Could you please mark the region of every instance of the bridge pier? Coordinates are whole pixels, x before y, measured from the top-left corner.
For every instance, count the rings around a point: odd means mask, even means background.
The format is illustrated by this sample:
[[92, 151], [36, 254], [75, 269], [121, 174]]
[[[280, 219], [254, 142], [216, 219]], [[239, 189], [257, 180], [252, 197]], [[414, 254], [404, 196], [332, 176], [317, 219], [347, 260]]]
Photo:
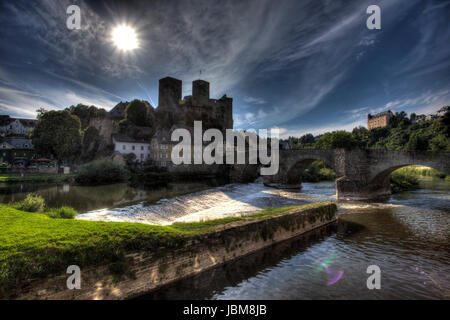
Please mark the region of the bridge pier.
[[391, 194], [391, 192], [389, 180], [389, 176], [381, 181], [368, 183], [365, 181], [360, 181], [349, 178], [345, 176], [337, 179], [335, 181], [336, 198], [339, 199], [364, 200], [374, 200], [387, 199]]

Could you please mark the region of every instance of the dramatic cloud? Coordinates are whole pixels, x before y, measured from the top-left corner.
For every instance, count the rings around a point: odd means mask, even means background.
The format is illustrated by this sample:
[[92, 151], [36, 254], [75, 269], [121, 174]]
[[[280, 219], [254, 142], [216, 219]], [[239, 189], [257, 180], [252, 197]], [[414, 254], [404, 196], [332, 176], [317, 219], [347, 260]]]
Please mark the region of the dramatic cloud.
[[[448, 74], [450, 70], [450, 32], [447, 21], [449, 2], [406, 0], [376, 1], [382, 10], [382, 30], [367, 30], [366, 25], [368, 0], [354, 2], [305, 0], [280, 2], [265, 0], [241, 1], [75, 1], [81, 8], [81, 30], [68, 30], [66, 26], [66, 7], [74, 1], [17, 1], [0, 4], [0, 40], [9, 45], [0, 47], [0, 57], [3, 62], [0, 71], [0, 112], [31, 118], [37, 108], [64, 108], [80, 102], [110, 108], [118, 102], [138, 98], [147, 100], [157, 106], [158, 79], [168, 75], [183, 79], [183, 95], [191, 94], [191, 80], [201, 78], [211, 82], [211, 97], [219, 97], [225, 94], [234, 98], [235, 127], [257, 129], [278, 126], [284, 129], [285, 133], [345, 128], [366, 118], [366, 113], [390, 108], [397, 110], [430, 110], [440, 103], [448, 103]], [[140, 48], [129, 52], [122, 52], [115, 47], [111, 39], [113, 27], [122, 24], [135, 28]]]

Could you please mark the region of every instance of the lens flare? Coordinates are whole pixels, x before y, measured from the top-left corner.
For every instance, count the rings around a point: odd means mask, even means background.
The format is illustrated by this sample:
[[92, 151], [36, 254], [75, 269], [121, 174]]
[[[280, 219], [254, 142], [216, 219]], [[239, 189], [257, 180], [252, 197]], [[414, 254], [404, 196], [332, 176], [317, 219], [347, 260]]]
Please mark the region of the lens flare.
[[318, 266], [316, 270], [319, 271], [326, 271], [328, 280], [326, 283], [327, 287], [335, 284], [342, 278], [344, 274], [344, 270], [337, 270], [339, 271], [334, 270], [329, 267], [331, 263], [332, 259], [333, 258], [329, 256], [322, 260], [322, 262], [319, 262]]

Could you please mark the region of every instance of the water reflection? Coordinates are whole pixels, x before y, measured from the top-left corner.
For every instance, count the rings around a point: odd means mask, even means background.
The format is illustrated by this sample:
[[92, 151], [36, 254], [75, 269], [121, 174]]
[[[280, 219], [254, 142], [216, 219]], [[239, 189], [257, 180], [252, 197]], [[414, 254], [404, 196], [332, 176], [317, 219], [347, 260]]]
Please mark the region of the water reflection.
[[203, 181], [161, 184], [153, 188], [147, 189], [134, 188], [126, 184], [118, 184], [98, 186], [81, 186], [66, 184], [13, 183], [0, 183], [0, 202], [5, 203], [15, 202], [23, 200], [28, 193], [32, 192], [38, 194], [44, 198], [47, 206], [52, 207], [71, 206], [81, 213], [100, 209], [121, 207], [142, 202], [148, 205], [154, 203], [163, 198], [170, 198], [192, 192], [208, 189], [223, 184], [223, 181], [215, 179], [210, 179]]

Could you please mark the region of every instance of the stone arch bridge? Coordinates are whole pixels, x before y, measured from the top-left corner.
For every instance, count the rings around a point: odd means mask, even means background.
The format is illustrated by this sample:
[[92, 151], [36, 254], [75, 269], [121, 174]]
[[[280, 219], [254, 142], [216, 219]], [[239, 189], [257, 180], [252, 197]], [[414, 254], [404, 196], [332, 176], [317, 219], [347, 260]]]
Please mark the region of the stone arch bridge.
[[[328, 150], [319, 150], [305, 149], [303, 150], [279, 150], [279, 159], [280, 164], [278, 174], [271, 176], [264, 176], [264, 183], [269, 186], [281, 188], [301, 188], [301, 177], [304, 170], [315, 160], [322, 160], [335, 171], [338, 178], [335, 182], [336, 194], [337, 198], [371, 199], [389, 196], [391, 193], [389, 181], [389, 175], [395, 170], [408, 165], [421, 165], [434, 168], [450, 175], [450, 153], [446, 152], [404, 151], [370, 150], [355, 149], [351, 150], [338, 149]], [[257, 178], [259, 171], [259, 165], [234, 165], [231, 171], [231, 181], [242, 182]]]

